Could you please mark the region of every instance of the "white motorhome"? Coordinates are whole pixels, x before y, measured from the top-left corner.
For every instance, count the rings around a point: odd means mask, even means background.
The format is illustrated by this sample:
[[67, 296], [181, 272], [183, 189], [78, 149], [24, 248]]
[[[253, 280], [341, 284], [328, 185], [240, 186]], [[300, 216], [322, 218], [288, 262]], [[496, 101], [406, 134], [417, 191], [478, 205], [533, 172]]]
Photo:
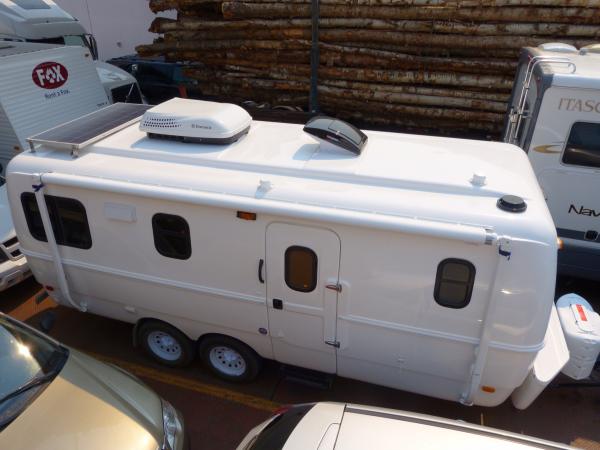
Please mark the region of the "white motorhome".
[[558, 270], [561, 274], [600, 280], [600, 198], [597, 194], [600, 183], [600, 46], [592, 46], [578, 50], [570, 45], [554, 43], [541, 45], [537, 48], [526, 48], [522, 51], [505, 125], [504, 141], [518, 145], [526, 151], [547, 201], [559, 235], [564, 243], [564, 249], [560, 252]]
[[[0, 40], [30, 42], [85, 47], [95, 60], [99, 59], [96, 41], [93, 35], [89, 34], [80, 22], [57, 5], [51, 0], [0, 0]], [[129, 101], [135, 103], [142, 102], [141, 92], [135, 78], [125, 71], [115, 66], [99, 61], [95, 61], [96, 69], [105, 89], [107, 95], [112, 102], [120, 102]]]
[[299, 125], [252, 121], [244, 110], [234, 105], [175, 99], [150, 109], [144, 105], [118, 104], [30, 139], [32, 150], [14, 157], [8, 168], [9, 199], [18, 235], [35, 276], [59, 303], [136, 324], [134, 338], [154, 358], [172, 366], [188, 364], [197, 352], [213, 372], [234, 382], [255, 377], [262, 358], [468, 404], [495, 406], [511, 396], [516, 407], [526, 408], [570, 359], [553, 301], [557, 246], [556, 229], [525, 153], [509, 144], [358, 130], [332, 118], [313, 119], [303, 128]]

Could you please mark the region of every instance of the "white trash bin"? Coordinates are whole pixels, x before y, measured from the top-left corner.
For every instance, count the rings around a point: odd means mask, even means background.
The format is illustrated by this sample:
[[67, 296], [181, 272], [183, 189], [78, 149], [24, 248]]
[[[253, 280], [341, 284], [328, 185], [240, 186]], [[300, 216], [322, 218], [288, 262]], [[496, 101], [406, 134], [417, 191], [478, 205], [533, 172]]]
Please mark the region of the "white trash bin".
[[590, 375], [600, 352], [600, 317], [586, 300], [577, 294], [566, 294], [558, 299], [556, 307], [570, 354], [569, 360], [562, 370], [564, 374], [576, 380], [585, 379]]

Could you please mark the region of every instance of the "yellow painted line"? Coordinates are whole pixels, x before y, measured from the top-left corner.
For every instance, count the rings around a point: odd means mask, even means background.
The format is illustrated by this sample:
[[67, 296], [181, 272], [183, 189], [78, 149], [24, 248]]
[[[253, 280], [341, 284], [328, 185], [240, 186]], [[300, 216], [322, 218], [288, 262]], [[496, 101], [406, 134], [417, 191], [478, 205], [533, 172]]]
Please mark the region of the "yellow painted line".
[[139, 377], [145, 378], [185, 389], [236, 403], [256, 409], [272, 412], [282, 405], [266, 399], [203, 383], [189, 378], [167, 373], [148, 367], [95, 353], [85, 352], [89, 355], [104, 362], [111, 363], [116, 365], [126, 370]]

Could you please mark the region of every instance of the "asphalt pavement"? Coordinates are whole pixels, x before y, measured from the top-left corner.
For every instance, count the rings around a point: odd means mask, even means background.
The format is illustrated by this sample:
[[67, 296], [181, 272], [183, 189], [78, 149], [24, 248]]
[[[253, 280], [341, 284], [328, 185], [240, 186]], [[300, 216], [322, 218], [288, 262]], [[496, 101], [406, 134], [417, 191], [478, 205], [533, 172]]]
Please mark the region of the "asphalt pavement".
[[[600, 449], [600, 386], [590, 382], [585, 385], [573, 385], [567, 377], [561, 377], [541, 394], [531, 407], [524, 411], [516, 410], [508, 401], [496, 408], [468, 407], [459, 404], [338, 377], [333, 379], [331, 387], [309, 385], [296, 382], [275, 362], [267, 361], [257, 380], [247, 384], [232, 384], [217, 379], [197, 362], [184, 369], [167, 368], [152, 361], [132, 346], [132, 325], [57, 305], [49, 298], [39, 301], [40, 287], [32, 278], [0, 294], [0, 310], [37, 327], [46, 311], [52, 310], [57, 318], [49, 334], [67, 345], [90, 354], [102, 360], [119, 365], [142, 379], [183, 413], [193, 449], [233, 449], [250, 429], [270, 416], [275, 409], [284, 404], [323, 401], [338, 401], [374, 405], [442, 416], [570, 444], [585, 449]], [[558, 293], [577, 292], [600, 306], [600, 294], [597, 283], [574, 280], [560, 280], [557, 287]]]

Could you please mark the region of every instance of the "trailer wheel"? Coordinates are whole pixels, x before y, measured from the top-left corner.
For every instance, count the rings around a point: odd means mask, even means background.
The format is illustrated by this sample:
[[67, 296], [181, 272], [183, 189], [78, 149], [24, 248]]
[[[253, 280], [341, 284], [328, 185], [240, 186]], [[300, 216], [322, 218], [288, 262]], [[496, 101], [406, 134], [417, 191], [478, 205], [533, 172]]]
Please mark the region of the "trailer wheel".
[[157, 321], [149, 321], [144, 323], [139, 327], [138, 334], [138, 342], [146, 353], [155, 360], [165, 365], [173, 367], [184, 367], [190, 364], [194, 356], [194, 351], [193, 344], [185, 335], [175, 328], [165, 323]]
[[262, 361], [260, 357], [248, 346], [232, 338], [225, 336], [209, 336], [200, 341], [199, 353], [204, 364], [217, 376], [227, 381], [240, 382], [250, 381], [256, 378], [261, 367]]

